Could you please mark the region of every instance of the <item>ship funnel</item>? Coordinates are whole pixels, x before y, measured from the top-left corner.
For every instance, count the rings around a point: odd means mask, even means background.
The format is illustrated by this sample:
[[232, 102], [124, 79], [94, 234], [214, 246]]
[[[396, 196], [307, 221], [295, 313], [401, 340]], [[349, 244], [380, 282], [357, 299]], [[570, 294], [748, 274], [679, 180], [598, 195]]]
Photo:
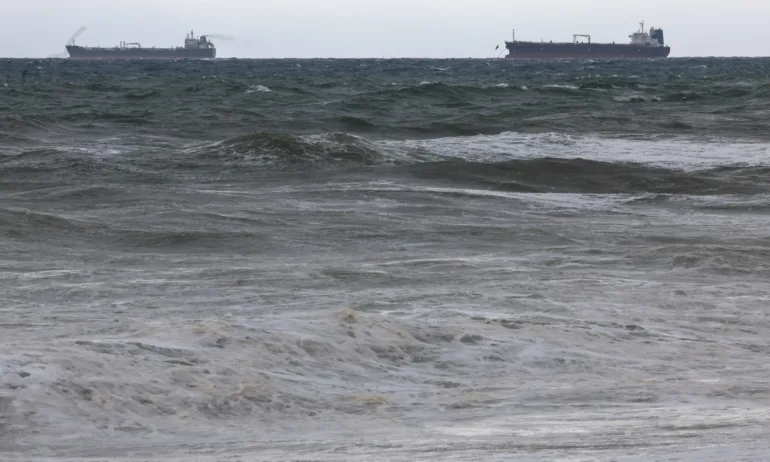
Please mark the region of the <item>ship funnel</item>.
[[663, 29], [653, 29], [652, 31], [651, 38], [653, 39], [657, 39], [659, 43], [661, 46], [665, 45]]

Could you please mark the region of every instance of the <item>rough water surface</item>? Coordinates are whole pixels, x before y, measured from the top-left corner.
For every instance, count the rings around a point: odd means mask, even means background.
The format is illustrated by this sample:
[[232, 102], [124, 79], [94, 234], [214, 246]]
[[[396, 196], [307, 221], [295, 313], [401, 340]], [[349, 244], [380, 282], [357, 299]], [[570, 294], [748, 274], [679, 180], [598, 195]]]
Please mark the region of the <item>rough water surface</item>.
[[670, 59], [663, 61], [604, 61], [364, 60], [137, 62], [0, 61], [0, 460], [235, 461], [270, 460], [765, 461], [770, 452], [770, 59]]

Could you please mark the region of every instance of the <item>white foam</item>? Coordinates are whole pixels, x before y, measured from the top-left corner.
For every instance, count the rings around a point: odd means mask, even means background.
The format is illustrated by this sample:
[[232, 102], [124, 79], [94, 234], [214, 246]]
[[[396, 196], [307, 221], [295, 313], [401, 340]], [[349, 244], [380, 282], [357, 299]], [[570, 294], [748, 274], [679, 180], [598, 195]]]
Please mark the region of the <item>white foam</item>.
[[578, 86], [566, 84], [547, 84], [549, 85], [544, 85], [543, 88], [560, 89], [574, 90], [578, 90], [579, 88]]
[[247, 94], [263, 92], [271, 92], [273, 91], [269, 88], [265, 86], [261, 85], [251, 85], [246, 91]]
[[[382, 179], [376, 169], [335, 176], [303, 174], [286, 183], [210, 184], [191, 190], [187, 184], [153, 187], [150, 198], [174, 197], [174, 204], [159, 207], [142, 195], [129, 201], [139, 212], [119, 207], [83, 207], [89, 221], [102, 226], [92, 246], [83, 247], [81, 232], [48, 241], [8, 232], [0, 270], [2, 285], [0, 313], [0, 446], [0, 458], [12, 460], [288, 460], [569, 460], [764, 460], [770, 416], [767, 393], [768, 215], [761, 213], [723, 214], [712, 207], [768, 207], [769, 196], [663, 198], [578, 194], [526, 194], [447, 186], [414, 177]], [[491, 161], [553, 157], [642, 162], [685, 168], [767, 162], [768, 145], [687, 139], [640, 140], [546, 134], [504, 133], [500, 135], [400, 141], [312, 135], [301, 139], [338, 150], [351, 141], [409, 161], [456, 159]], [[143, 226], [173, 232], [205, 230], [254, 233], [254, 247], [212, 246], [146, 250], [118, 247], [126, 230]], [[29, 205], [67, 216], [48, 203]]]
[[730, 165], [770, 165], [770, 144], [757, 142], [715, 139], [707, 140], [686, 137], [651, 139], [609, 138], [593, 136], [570, 135], [553, 133], [535, 134], [506, 132], [495, 135], [482, 135], [463, 137], [448, 137], [435, 139], [398, 141], [387, 140], [378, 142], [386, 150], [404, 157], [410, 156], [434, 161], [454, 158], [477, 162], [492, 162], [549, 157], [567, 159], [581, 158], [595, 161], [644, 163], [649, 165], [693, 170]]

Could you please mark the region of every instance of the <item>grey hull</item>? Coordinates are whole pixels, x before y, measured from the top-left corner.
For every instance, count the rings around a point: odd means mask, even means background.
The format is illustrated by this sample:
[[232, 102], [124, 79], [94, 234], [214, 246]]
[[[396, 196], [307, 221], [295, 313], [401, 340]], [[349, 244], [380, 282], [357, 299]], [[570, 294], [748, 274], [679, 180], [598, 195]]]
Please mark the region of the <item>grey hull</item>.
[[159, 60], [194, 59], [212, 59], [216, 57], [216, 48], [197, 49], [175, 48], [102, 48], [84, 47], [71, 45], [66, 47], [69, 54], [70, 59], [92, 60], [97, 59], [136, 59]]

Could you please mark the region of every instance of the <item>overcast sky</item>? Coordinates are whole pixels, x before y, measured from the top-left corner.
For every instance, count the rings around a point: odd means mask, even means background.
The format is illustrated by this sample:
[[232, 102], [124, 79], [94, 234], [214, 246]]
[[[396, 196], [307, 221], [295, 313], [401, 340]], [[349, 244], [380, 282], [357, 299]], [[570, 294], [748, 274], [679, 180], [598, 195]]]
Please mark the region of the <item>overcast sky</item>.
[[510, 38], [513, 27], [519, 40], [571, 40], [573, 33], [590, 33], [594, 41], [624, 42], [643, 19], [647, 30], [651, 26], [663, 28], [673, 56], [770, 56], [770, 0], [647, 0], [643, 1], [597, 0], [388, 0], [377, 2], [369, 0], [73, 0], [4, 0], [0, 14], [0, 57], [45, 57], [64, 52], [64, 43], [81, 25], [89, 28], [77, 41], [84, 45], [114, 46], [121, 41], [139, 42], [144, 46], [181, 46], [186, 32], [193, 28], [197, 34], [226, 34], [236, 36], [235, 41], [217, 42], [218, 57], [264, 58], [361, 57], [496, 57], [495, 46]]

